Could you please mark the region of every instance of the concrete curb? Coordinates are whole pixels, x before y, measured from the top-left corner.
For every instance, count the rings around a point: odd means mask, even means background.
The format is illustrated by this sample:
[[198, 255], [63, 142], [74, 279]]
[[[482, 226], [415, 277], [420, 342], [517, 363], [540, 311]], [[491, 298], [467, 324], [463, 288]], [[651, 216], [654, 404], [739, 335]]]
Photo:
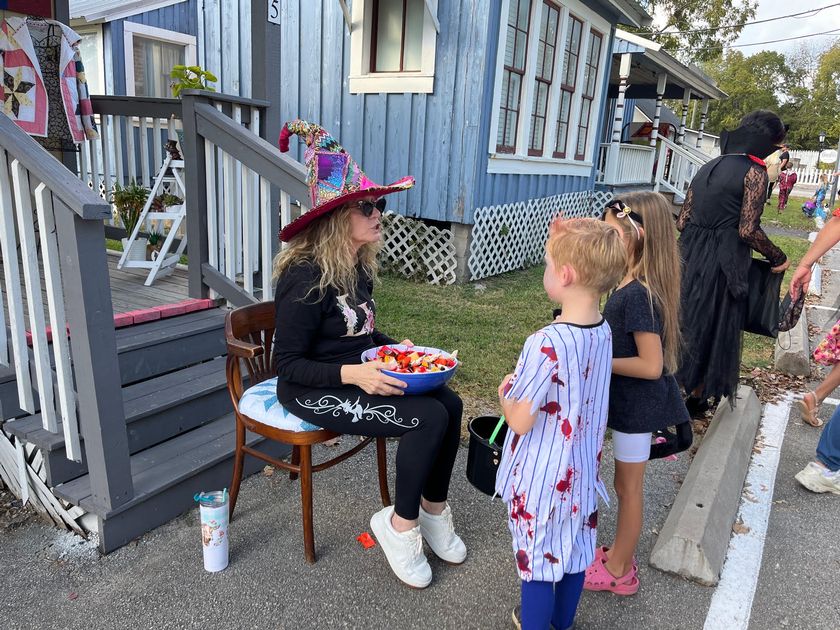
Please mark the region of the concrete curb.
[[810, 345], [807, 322], [807, 305], [803, 310], [797, 323], [788, 333], [780, 332], [774, 351], [775, 355], [774, 364], [775, 369], [784, 373], [797, 376], [809, 376], [811, 371], [810, 360]]
[[752, 389], [742, 385], [738, 389], [736, 409], [731, 409], [727, 398], [722, 400], [691, 466], [650, 556], [650, 565], [665, 572], [676, 574], [705, 585], [713, 586], [718, 582], [736, 517], [761, 415], [761, 405]]

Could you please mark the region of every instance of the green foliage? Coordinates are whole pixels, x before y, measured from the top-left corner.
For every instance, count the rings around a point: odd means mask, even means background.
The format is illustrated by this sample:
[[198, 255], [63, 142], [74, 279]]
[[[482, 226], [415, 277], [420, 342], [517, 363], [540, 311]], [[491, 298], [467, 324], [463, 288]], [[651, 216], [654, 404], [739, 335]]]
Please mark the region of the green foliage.
[[826, 149], [832, 147], [840, 136], [840, 43], [820, 51], [806, 44], [786, 57], [776, 51], [762, 51], [748, 57], [735, 49], [702, 64], [704, 71], [729, 95], [726, 99], [711, 102], [707, 127], [710, 132], [718, 134], [724, 129], [735, 129], [744, 115], [757, 109], [768, 109], [777, 112], [790, 127], [787, 140], [793, 149], [818, 150], [818, 138], [821, 130], [827, 133]]
[[702, 61], [711, 59], [721, 54], [723, 45], [730, 43], [737, 39], [742, 29], [740, 27], [699, 33], [695, 32], [678, 35], [656, 35], [666, 31], [693, 31], [743, 23], [755, 17], [758, 0], [648, 0], [646, 10], [657, 17], [654, 26], [638, 29], [640, 33], [650, 35], [667, 50], [686, 60], [693, 61]]
[[153, 231], [148, 234], [148, 244], [154, 246], [160, 244], [165, 239], [162, 233], [155, 231]]
[[126, 230], [128, 235], [132, 233], [138, 222], [144, 206], [150, 192], [149, 190], [136, 182], [136, 180], [132, 180], [127, 186], [123, 187], [118, 184], [115, 184], [111, 194], [111, 201], [115, 206], [117, 215]]
[[704, 70], [717, 84], [719, 88], [728, 94], [728, 98], [710, 103], [707, 127], [712, 133], [718, 134], [724, 129], [735, 129], [744, 115], [759, 108], [780, 111], [780, 97], [793, 80], [792, 73], [783, 55], [774, 51], [763, 51], [747, 57], [740, 51], [730, 50], [727, 54], [705, 63]]
[[187, 89], [192, 89], [212, 91], [216, 91], [214, 87], [208, 85], [208, 82], [218, 82], [217, 77], [212, 73], [203, 69], [198, 65], [191, 66], [175, 65], [170, 73], [170, 77], [175, 80], [171, 84], [173, 97], [178, 98], [182, 90]]
[[787, 93], [787, 98], [781, 109], [780, 113], [785, 121], [791, 125], [788, 140], [794, 148], [818, 149], [818, 138], [821, 131], [825, 131], [827, 135], [827, 148], [834, 146], [840, 136], [840, 55], [840, 43], [821, 51], [804, 46], [788, 60], [796, 80]]
[[165, 193], [156, 196], [152, 203], [152, 209], [155, 211], [165, 211], [166, 208], [181, 204], [183, 200], [175, 195], [169, 193]]

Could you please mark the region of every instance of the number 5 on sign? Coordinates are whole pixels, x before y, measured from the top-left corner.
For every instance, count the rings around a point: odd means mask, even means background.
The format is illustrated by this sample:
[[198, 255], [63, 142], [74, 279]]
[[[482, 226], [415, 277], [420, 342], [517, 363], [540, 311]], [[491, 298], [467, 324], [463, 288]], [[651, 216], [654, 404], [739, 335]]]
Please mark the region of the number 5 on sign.
[[280, 24], [280, 4], [281, 0], [268, 0], [268, 13], [267, 18], [268, 22], [276, 24]]

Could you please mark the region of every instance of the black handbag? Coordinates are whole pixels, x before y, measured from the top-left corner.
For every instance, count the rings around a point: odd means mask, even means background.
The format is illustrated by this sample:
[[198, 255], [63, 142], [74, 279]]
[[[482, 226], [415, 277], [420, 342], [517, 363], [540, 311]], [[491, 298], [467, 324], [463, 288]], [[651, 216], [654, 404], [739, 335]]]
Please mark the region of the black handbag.
[[748, 276], [747, 312], [743, 328], [744, 331], [774, 338], [778, 336], [779, 329], [780, 307], [779, 295], [784, 274], [780, 273], [773, 273], [771, 265], [768, 261], [752, 258]]
[[796, 301], [792, 300], [790, 292], [787, 293], [780, 306], [780, 315], [778, 329], [781, 332], [786, 332], [790, 330], [797, 324], [804, 306], [805, 300], [805, 291], [800, 291], [800, 294]]

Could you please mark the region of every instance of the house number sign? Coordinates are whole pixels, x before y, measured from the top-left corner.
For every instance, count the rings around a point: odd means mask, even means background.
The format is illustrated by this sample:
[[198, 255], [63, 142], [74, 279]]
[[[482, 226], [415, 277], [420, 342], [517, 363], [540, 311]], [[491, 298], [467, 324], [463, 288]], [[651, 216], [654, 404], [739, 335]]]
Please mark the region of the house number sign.
[[267, 18], [268, 22], [276, 24], [281, 24], [280, 15], [280, 8], [281, 0], [269, 0], [267, 4], [268, 9], [268, 13]]

